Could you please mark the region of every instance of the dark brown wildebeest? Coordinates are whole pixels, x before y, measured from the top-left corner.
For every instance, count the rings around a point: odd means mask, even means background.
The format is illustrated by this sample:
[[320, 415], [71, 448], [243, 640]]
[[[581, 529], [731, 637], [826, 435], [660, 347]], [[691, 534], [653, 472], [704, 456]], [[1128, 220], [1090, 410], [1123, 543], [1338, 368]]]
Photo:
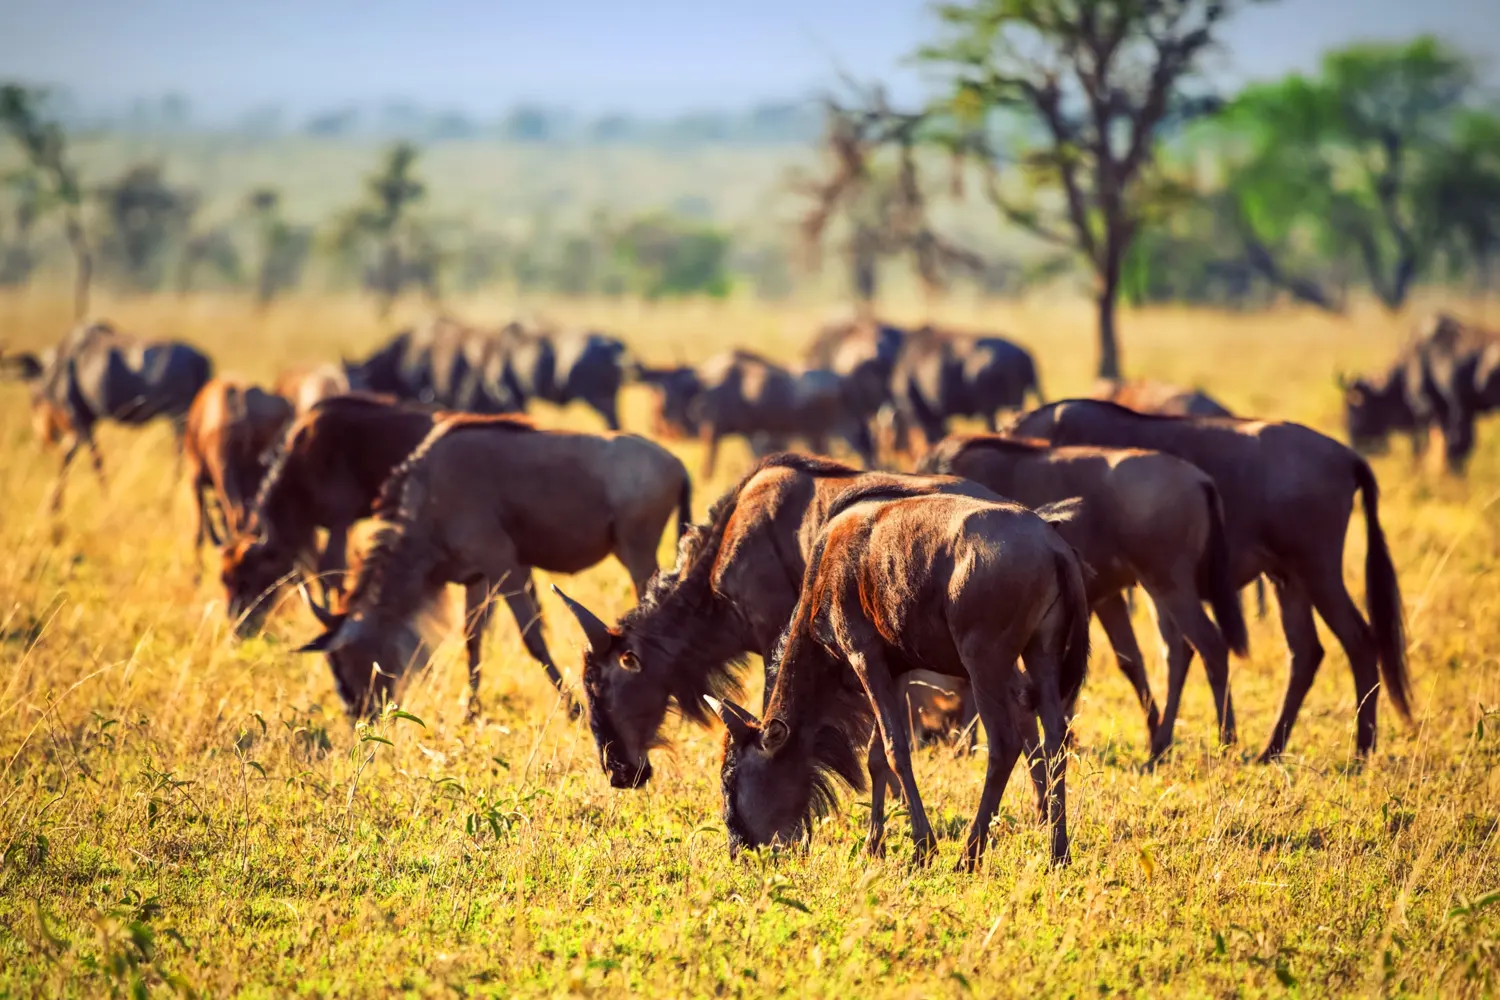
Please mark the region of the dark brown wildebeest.
[[1150, 380], [1101, 379], [1095, 386], [1093, 398], [1113, 402], [1138, 412], [1177, 416], [1234, 416], [1229, 409], [1200, 389], [1182, 387]]
[[702, 725], [708, 722], [701, 699], [704, 694], [731, 694], [739, 689], [734, 671], [749, 653], [760, 655], [769, 671], [772, 652], [796, 605], [807, 556], [835, 498], [857, 484], [949, 491], [994, 498], [984, 486], [951, 477], [915, 477], [884, 473], [862, 473], [847, 465], [806, 455], [780, 454], [767, 457], [713, 504], [705, 523], [691, 527], [681, 543], [674, 568], [657, 574], [638, 604], [611, 629], [585, 607], [562, 594], [586, 635], [583, 683], [602, 766], [614, 788], [638, 788], [653, 776], [648, 752], [658, 744], [662, 724], [673, 703], [683, 716]]
[[962, 748], [971, 751], [977, 743], [977, 716], [967, 682], [955, 677], [949, 677], [926, 670], [913, 670], [901, 676], [903, 700], [907, 713], [908, 730], [915, 746], [923, 746], [935, 740], [959, 740]]
[[1044, 400], [1034, 360], [1028, 351], [1004, 338], [963, 334], [926, 326], [906, 334], [890, 375], [890, 420], [894, 433], [896, 451], [910, 452], [908, 433], [912, 425], [923, 431], [927, 448], [946, 435], [949, 418], [958, 416], [981, 417], [990, 431], [995, 431], [997, 411], [1023, 409], [1028, 395], [1034, 396], [1040, 405]]
[[905, 330], [868, 317], [841, 317], [824, 324], [804, 352], [803, 363], [806, 368], [829, 370], [842, 381], [847, 412], [870, 429], [876, 416], [891, 400], [891, 374], [906, 337]]
[[1439, 313], [1429, 317], [1386, 372], [1372, 378], [1338, 379], [1344, 395], [1345, 419], [1351, 445], [1364, 454], [1383, 452], [1388, 436], [1396, 431], [1410, 434], [1415, 456], [1422, 457], [1432, 428], [1443, 434], [1446, 465], [1453, 472], [1461, 475], [1475, 443], [1475, 416], [1500, 407], [1500, 335], [1462, 322], [1449, 314]]
[[613, 555], [628, 569], [639, 596], [657, 567], [656, 553], [663, 529], [676, 513], [680, 531], [690, 522], [690, 482], [681, 461], [659, 446], [635, 435], [612, 433], [598, 435], [543, 431], [518, 418], [454, 416], [441, 420], [384, 485], [378, 509], [384, 522], [345, 603], [346, 613], [328, 618], [325, 631], [303, 649], [328, 652], [344, 703], [353, 714], [377, 711], [406, 667], [396, 643], [414, 614], [430, 604], [450, 581], [466, 589], [465, 636], [469, 667], [471, 716], [479, 712], [480, 647], [495, 595], [499, 591], [512, 611], [526, 647], [560, 691], [563, 682], [537, 626], [541, 621], [532, 583], [532, 568], [558, 573], [578, 573]]
[[562, 330], [516, 321], [504, 326], [495, 337], [495, 345], [484, 374], [490, 385], [501, 385], [521, 410], [534, 398], [560, 406], [580, 400], [598, 413], [611, 431], [619, 431], [618, 394], [624, 380], [627, 349], [621, 340], [594, 331]]
[[794, 437], [806, 441], [812, 452], [825, 453], [830, 436], [842, 436], [867, 465], [873, 461], [866, 427], [847, 410], [841, 380], [830, 371], [819, 369], [793, 371], [747, 350], [733, 350], [709, 360], [694, 371], [699, 387], [687, 408], [689, 420], [706, 447], [702, 476], [709, 479], [715, 471], [720, 440], [733, 434], [748, 437], [757, 456], [784, 449]]
[[[1298, 424], [1225, 418], [1181, 418], [1146, 415], [1103, 401], [1068, 400], [1043, 407], [1020, 420], [1016, 435], [1049, 439], [1055, 444], [1147, 448], [1178, 456], [1200, 467], [1214, 480], [1223, 502], [1233, 579], [1240, 587], [1264, 572], [1275, 584], [1283, 627], [1292, 656], [1289, 684], [1281, 712], [1260, 760], [1268, 762], [1281, 754], [1324, 654], [1312, 616], [1316, 609], [1347, 652], [1354, 677], [1358, 710], [1356, 748], [1365, 756], [1375, 747], [1379, 681], [1404, 719], [1410, 719], [1402, 605], [1397, 577], [1378, 517], [1378, 484], [1367, 462], [1348, 447]], [[1344, 585], [1342, 569], [1344, 545], [1355, 492], [1361, 495], [1366, 520], [1366, 597], [1371, 619], [1367, 624]]]
[[[299, 565], [315, 565], [324, 594], [339, 589], [345, 567], [348, 529], [370, 515], [383, 482], [432, 430], [438, 411], [416, 404], [399, 402], [392, 397], [357, 392], [324, 399], [295, 421], [288, 431], [255, 499], [247, 532], [234, 540], [224, 550], [221, 578], [225, 588], [227, 613], [240, 637], [257, 631], [280, 587]], [[317, 530], [327, 529], [327, 540], [321, 556], [317, 553]]]
[[273, 383], [273, 392], [290, 401], [297, 417], [307, 412], [317, 403], [332, 396], [341, 395], [367, 388], [351, 382], [349, 372], [342, 366], [330, 363], [307, 369], [295, 369], [282, 372]]
[[[1203, 658], [1218, 713], [1222, 741], [1233, 744], [1237, 733], [1228, 687], [1229, 653], [1246, 654], [1248, 640], [1230, 563], [1221, 497], [1209, 475], [1189, 462], [1158, 451], [1091, 447], [1050, 447], [1046, 442], [985, 435], [956, 435], [943, 440], [923, 458], [918, 471], [966, 477], [1007, 498], [1032, 507], [1082, 498], [1073, 516], [1055, 526], [1091, 571], [1086, 580], [1089, 600], [1146, 715], [1152, 759], [1159, 757], [1171, 744], [1188, 665], [1183, 638]], [[1151, 596], [1169, 663], [1169, 684], [1165, 714], [1159, 719], [1124, 599], [1125, 592], [1138, 584]], [[1203, 612], [1209, 602], [1218, 625]]]
[[[1080, 565], [1071, 548], [1035, 512], [1008, 502], [937, 493], [905, 497], [878, 487], [852, 489], [837, 500], [813, 548], [795, 612], [777, 651], [776, 679], [763, 722], [727, 700], [718, 707], [728, 731], [722, 767], [724, 818], [732, 849], [796, 841], [810, 835], [811, 821], [835, 803], [834, 777], [863, 788], [857, 755], [875, 723], [885, 760], [869, 755], [875, 789], [885, 782], [884, 765], [895, 772], [906, 799], [918, 862], [928, 862], [937, 848], [913, 775], [896, 681], [916, 667], [967, 679], [988, 738], [987, 776], [960, 865], [976, 869], [1009, 774], [1024, 749], [1032, 757], [1051, 827], [1051, 858], [1055, 864], [1068, 861], [1064, 754], [1068, 712], [1087, 671], [1090, 615]], [[872, 818], [871, 848], [879, 851], [884, 834]], [[1043, 757], [1034, 757], [1038, 715], [1043, 729]]]
[[692, 405], [702, 387], [695, 370], [687, 366], [656, 368], [636, 363], [630, 373], [633, 379], [651, 388], [654, 399], [650, 419], [651, 435], [660, 440], [683, 440], [696, 437], [698, 432], [691, 410]]
[[447, 410], [483, 414], [511, 413], [523, 410], [523, 401], [516, 399], [508, 387], [489, 376], [496, 347], [495, 333], [473, 327], [444, 315], [415, 327], [399, 332], [366, 359], [343, 363], [347, 380], [371, 391], [442, 407]]
[[[200, 391], [188, 413], [183, 446], [188, 465], [188, 478], [198, 515], [194, 546], [195, 572], [205, 538], [218, 546], [237, 536], [247, 526], [249, 511], [267, 469], [268, 454], [293, 416], [292, 406], [286, 399], [234, 377], [218, 377], [210, 380]], [[224, 524], [222, 532], [215, 526], [211, 507], [216, 506]]]
[[104, 480], [103, 465], [92, 431], [102, 419], [136, 427], [161, 417], [170, 420], [177, 440], [179, 463], [186, 415], [197, 393], [212, 375], [212, 364], [206, 355], [186, 343], [141, 341], [121, 333], [105, 321], [79, 325], [45, 355], [23, 353], [4, 358], [5, 367], [29, 385], [38, 428], [46, 431], [46, 443], [62, 442], [66, 449], [51, 493], [50, 506], [55, 511], [61, 507], [66, 473], [80, 448], [87, 446], [102, 487]]

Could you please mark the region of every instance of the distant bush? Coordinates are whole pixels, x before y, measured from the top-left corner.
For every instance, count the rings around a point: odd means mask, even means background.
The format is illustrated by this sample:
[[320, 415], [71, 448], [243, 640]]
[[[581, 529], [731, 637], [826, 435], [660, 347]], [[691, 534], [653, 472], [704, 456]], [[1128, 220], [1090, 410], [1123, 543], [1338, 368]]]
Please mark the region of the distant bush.
[[658, 214], [639, 219], [626, 226], [614, 239], [614, 256], [625, 268], [627, 289], [648, 299], [701, 295], [724, 298], [732, 285], [727, 265], [730, 243], [729, 235], [709, 226], [689, 223], [666, 215]]

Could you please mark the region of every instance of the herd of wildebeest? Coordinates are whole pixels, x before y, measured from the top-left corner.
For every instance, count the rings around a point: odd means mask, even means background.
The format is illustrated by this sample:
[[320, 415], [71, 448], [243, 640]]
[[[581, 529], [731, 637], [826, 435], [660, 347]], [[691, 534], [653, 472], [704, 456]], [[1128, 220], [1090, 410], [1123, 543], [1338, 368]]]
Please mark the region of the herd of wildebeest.
[[[49, 352], [0, 354], [4, 371], [28, 384], [36, 433], [63, 453], [50, 504], [57, 510], [68, 465], [86, 447], [103, 486], [95, 423], [171, 421], [198, 511], [196, 542], [220, 546], [225, 604], [238, 637], [257, 632], [282, 591], [300, 592], [324, 630], [302, 649], [326, 655], [341, 701], [355, 718], [379, 713], [432, 651], [421, 623], [451, 583], [464, 587], [470, 716], [479, 713], [481, 644], [494, 599], [502, 597], [572, 717], [581, 713], [543, 639], [531, 570], [576, 574], [614, 554], [631, 575], [638, 603], [612, 625], [558, 590], [585, 634], [582, 689], [602, 768], [617, 789], [644, 785], [670, 710], [695, 723], [723, 722], [722, 794], [731, 848], [800, 841], [835, 803], [839, 782], [872, 792], [868, 849], [881, 852], [887, 786], [905, 799], [919, 861], [937, 847], [912, 774], [910, 740], [942, 732], [970, 746], [981, 723], [989, 745], [986, 780], [961, 863], [976, 867], [1009, 773], [1024, 754], [1056, 862], [1066, 860], [1065, 753], [1095, 616], [1141, 704], [1153, 764], [1168, 751], [1191, 658], [1202, 657], [1224, 744], [1237, 739], [1228, 662], [1248, 649], [1241, 588], [1267, 578], [1273, 586], [1292, 663], [1284, 704], [1259, 760], [1281, 756], [1323, 656], [1314, 611], [1343, 646], [1355, 680], [1357, 754], [1375, 748], [1379, 686], [1410, 719], [1401, 592], [1378, 516], [1378, 485], [1364, 457], [1397, 432], [1410, 432], [1419, 455], [1430, 433], [1441, 433], [1448, 465], [1458, 473], [1473, 446], [1475, 415], [1500, 406], [1500, 339], [1441, 313], [1426, 321], [1384, 375], [1342, 382], [1351, 447], [1296, 423], [1237, 417], [1203, 393], [1152, 382], [1101, 384], [1093, 398], [1046, 402], [1032, 355], [1002, 338], [844, 318], [817, 331], [799, 368], [736, 349], [694, 367], [649, 368], [614, 337], [520, 321], [485, 330], [443, 316], [398, 334], [368, 358], [286, 373], [269, 389], [214, 372], [210, 359], [187, 343], [140, 341], [101, 321], [78, 326]], [[707, 477], [725, 436], [745, 437], [757, 463], [693, 524], [690, 475], [679, 458], [647, 437], [619, 431], [618, 392], [632, 381], [652, 391], [651, 436], [704, 442]], [[1160, 707], [1148, 684], [1127, 600], [1137, 587], [1152, 601], [1169, 668], [1166, 701]], [[587, 403], [610, 427], [604, 434], [540, 428], [522, 414], [531, 400]], [[1364, 509], [1366, 616], [1345, 588], [1344, 540], [1356, 496]], [[762, 718], [732, 701], [750, 653], [765, 662]], [[349, 529], [373, 516], [376, 527], [362, 558], [347, 558]], [[659, 538], [676, 519], [677, 564], [658, 568]], [[982, 418], [988, 433], [949, 434], [950, 418]], [[824, 457], [835, 438], [866, 468]]]

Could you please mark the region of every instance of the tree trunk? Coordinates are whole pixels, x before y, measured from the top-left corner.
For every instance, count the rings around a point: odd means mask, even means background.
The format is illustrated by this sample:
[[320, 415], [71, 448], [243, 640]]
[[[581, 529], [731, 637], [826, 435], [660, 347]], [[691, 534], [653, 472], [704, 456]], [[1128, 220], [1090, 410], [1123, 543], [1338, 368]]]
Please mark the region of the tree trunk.
[[1121, 371], [1116, 324], [1116, 307], [1118, 298], [1119, 268], [1117, 263], [1112, 266], [1107, 266], [1100, 280], [1097, 300], [1099, 349], [1097, 374], [1099, 378], [1113, 380], [1121, 378]]
[[81, 226], [76, 217], [69, 215], [66, 224], [66, 238], [75, 257], [76, 265], [74, 287], [74, 320], [80, 322], [87, 317], [93, 264], [91, 251], [88, 246]]

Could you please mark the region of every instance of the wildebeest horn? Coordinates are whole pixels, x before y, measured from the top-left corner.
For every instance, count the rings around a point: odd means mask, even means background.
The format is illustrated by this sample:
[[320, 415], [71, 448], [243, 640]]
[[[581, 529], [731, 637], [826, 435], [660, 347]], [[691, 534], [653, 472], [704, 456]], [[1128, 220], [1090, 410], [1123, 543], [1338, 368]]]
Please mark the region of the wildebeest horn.
[[610, 632], [608, 626], [588, 609], [568, 596], [554, 583], [551, 588], [564, 602], [577, 619], [584, 632], [590, 650], [601, 651], [608, 647], [610, 640]]
[[304, 582], [298, 582], [298, 589], [308, 608], [326, 629], [333, 631], [337, 624], [341, 624], [342, 620], [341, 616], [333, 613], [329, 607], [319, 604], [312, 595]]
[[759, 730], [759, 720], [747, 710], [728, 700], [720, 700], [704, 694], [704, 700], [722, 720], [736, 742], [743, 742], [757, 738]]

